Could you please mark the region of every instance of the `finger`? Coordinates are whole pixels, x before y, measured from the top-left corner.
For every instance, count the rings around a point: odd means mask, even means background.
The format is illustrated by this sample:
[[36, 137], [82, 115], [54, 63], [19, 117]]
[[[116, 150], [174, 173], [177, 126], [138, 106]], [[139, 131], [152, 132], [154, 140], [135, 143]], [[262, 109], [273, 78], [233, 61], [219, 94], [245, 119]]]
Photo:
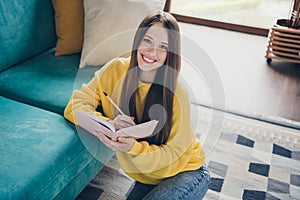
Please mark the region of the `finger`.
[[101, 141], [108, 147], [114, 151], [124, 151], [124, 149], [127, 149], [128, 144], [126, 143], [123, 144], [118, 141], [114, 141], [110, 139], [104, 135], [101, 135], [103, 136], [99, 136], [101, 137]]
[[[126, 115], [119, 115], [117, 116], [116, 116], [114, 120], [117, 125], [121, 125], [121, 123], [127, 124], [131, 126], [136, 124], [134, 123], [133, 119], [134, 121], [134, 117], [130, 117]], [[127, 126], [126, 124], [125, 126]]]
[[129, 117], [130, 121], [131, 126], [132, 125], [135, 125], [134, 119], [136, 118], [132, 117]]
[[107, 146], [109, 146], [109, 144], [106, 140], [106, 135], [105, 137], [102, 133], [96, 132], [96, 135], [99, 140]]
[[124, 137], [119, 137], [118, 136], [117, 141], [121, 143], [125, 143], [125, 141]]
[[115, 123], [117, 128], [120, 129], [132, 126], [132, 124], [131, 124], [127, 121], [123, 120], [119, 120]]
[[120, 122], [118, 126], [121, 128], [124, 128], [132, 126], [132, 125], [125, 121], [121, 121], [123, 122]]
[[113, 145], [113, 141], [109, 139], [106, 135], [105, 135], [101, 133], [97, 132], [95, 133], [98, 139], [109, 148], [113, 150], [113, 151], [117, 150], [115, 147], [115, 145]]
[[134, 120], [133, 122], [134, 118], [133, 117], [125, 116], [125, 115], [119, 119], [122, 119], [120, 120], [126, 123], [127, 124], [131, 125], [135, 125]]
[[126, 152], [130, 151], [134, 144], [135, 139], [128, 137], [118, 137], [119, 147], [122, 150], [120, 151], [124, 151]]

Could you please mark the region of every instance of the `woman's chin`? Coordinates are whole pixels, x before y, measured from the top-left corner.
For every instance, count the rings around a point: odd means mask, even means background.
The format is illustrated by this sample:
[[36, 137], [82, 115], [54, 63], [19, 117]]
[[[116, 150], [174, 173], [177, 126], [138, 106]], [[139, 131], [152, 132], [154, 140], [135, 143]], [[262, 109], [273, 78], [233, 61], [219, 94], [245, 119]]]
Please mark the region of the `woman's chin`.
[[161, 65], [151, 64], [142, 64], [144, 65], [139, 65], [139, 69], [146, 72], [156, 71], [160, 66]]
[[145, 65], [141, 65], [143, 66], [139, 66], [139, 69], [142, 71], [146, 72], [150, 72], [157, 69], [156, 67]]

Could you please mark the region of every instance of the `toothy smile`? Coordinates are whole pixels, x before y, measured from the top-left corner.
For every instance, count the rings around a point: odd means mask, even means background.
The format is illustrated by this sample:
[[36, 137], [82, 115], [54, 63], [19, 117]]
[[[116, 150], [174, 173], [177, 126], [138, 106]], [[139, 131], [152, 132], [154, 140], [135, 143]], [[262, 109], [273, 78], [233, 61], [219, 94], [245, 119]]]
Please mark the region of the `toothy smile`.
[[143, 60], [148, 63], [153, 63], [157, 61], [152, 59], [151, 59], [147, 57], [144, 55], [142, 55]]

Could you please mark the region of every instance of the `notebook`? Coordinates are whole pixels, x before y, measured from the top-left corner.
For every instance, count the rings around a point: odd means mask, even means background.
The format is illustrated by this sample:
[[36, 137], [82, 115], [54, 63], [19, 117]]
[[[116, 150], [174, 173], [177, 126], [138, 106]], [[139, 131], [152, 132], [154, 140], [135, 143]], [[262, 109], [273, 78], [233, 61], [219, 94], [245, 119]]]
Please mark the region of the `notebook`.
[[78, 124], [80, 127], [93, 134], [97, 131], [104, 134], [111, 139], [115, 141], [116, 141], [119, 136], [130, 137], [136, 138], [136, 139], [148, 137], [152, 135], [158, 123], [158, 121], [157, 120], [153, 120], [136, 125], [125, 128], [116, 131], [112, 124], [92, 114], [82, 110], [77, 110], [76, 113], [78, 121]]

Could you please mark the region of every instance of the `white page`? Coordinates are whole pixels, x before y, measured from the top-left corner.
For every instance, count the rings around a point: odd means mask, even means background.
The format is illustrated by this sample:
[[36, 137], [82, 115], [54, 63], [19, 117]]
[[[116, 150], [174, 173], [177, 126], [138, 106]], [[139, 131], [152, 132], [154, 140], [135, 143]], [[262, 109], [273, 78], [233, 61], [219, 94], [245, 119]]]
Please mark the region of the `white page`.
[[[99, 121], [95, 120], [96, 116], [94, 117], [89, 117], [92, 115], [88, 113], [89, 115], [85, 114], [88, 112], [76, 111], [78, 122], [79, 126], [92, 134], [96, 136], [98, 136], [94, 134], [97, 132], [105, 133], [104, 134], [113, 140], [116, 140], [118, 136], [117, 134], [104, 126]], [[104, 121], [103, 119], [102, 121]]]
[[85, 115], [89, 118], [101, 124], [102, 124], [108, 128], [113, 132], [117, 132], [116, 131], [113, 125], [110, 123], [94, 115], [89, 113], [82, 110], [77, 110], [79, 111], [76, 111], [77, 116], [80, 115]]
[[119, 130], [115, 132], [115, 130], [112, 125], [108, 122], [100, 118], [85, 111], [80, 110], [76, 111], [79, 126], [91, 133], [93, 134], [97, 131], [102, 133], [109, 137], [110, 138], [115, 141], [116, 140], [118, 136], [127, 136], [137, 138], [142, 138], [151, 136], [154, 130], [158, 123], [158, 121], [157, 120], [153, 120], [140, 124], [122, 129]]
[[143, 138], [151, 136], [154, 130], [158, 123], [158, 121], [156, 120], [152, 120], [147, 122], [133, 126], [128, 127], [123, 129], [118, 130], [117, 132], [119, 136], [130, 136], [136, 138]]

